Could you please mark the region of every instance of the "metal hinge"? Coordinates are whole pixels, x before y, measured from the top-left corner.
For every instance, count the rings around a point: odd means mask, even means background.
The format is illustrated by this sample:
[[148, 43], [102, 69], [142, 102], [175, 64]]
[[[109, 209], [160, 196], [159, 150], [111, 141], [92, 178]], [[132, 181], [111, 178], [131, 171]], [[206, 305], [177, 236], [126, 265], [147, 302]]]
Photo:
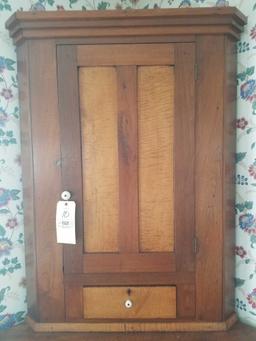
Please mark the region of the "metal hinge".
[[199, 69], [198, 64], [195, 64], [194, 67], [194, 74], [195, 80], [198, 80], [199, 78]]
[[193, 251], [194, 253], [198, 253], [199, 251], [199, 245], [198, 238], [195, 236], [194, 235], [193, 242]]

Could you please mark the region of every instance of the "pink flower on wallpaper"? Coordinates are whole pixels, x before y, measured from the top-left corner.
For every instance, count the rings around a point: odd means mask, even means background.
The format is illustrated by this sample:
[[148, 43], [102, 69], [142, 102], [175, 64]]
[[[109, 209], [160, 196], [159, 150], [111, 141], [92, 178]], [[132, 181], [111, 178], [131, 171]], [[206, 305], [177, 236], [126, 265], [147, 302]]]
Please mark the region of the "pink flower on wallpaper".
[[248, 294], [247, 298], [248, 302], [252, 307], [253, 308], [255, 309], [256, 307], [256, 288], [254, 288], [252, 292], [249, 294]]
[[252, 176], [256, 181], [256, 161], [253, 161], [255, 162], [251, 165], [249, 167], [248, 171], [251, 177]]
[[236, 122], [236, 127], [240, 129], [244, 130], [248, 124], [248, 121], [244, 118], [239, 118], [241, 119], [237, 119]]
[[11, 99], [13, 97], [12, 90], [7, 88], [3, 88], [0, 94], [2, 96], [7, 100]]
[[6, 228], [7, 227], [11, 229], [14, 229], [17, 225], [18, 227], [18, 223], [16, 218], [12, 218], [8, 219], [8, 220], [6, 224]]
[[256, 40], [256, 25], [251, 29], [250, 34], [250, 36], [251, 38]]
[[243, 247], [241, 246], [236, 246], [235, 249], [235, 254], [243, 259], [246, 255], [247, 253]]

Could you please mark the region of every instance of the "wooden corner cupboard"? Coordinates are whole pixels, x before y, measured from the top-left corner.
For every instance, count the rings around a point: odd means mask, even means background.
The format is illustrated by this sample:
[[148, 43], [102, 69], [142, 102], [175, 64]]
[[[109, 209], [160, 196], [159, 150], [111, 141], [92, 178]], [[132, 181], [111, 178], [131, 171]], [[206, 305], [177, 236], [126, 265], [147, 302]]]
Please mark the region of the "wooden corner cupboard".
[[[247, 19], [234, 7], [218, 8], [137, 10], [124, 11], [16, 12], [6, 24], [17, 47], [21, 116], [22, 158], [24, 197], [29, 324], [37, 331], [186, 331], [227, 329], [235, 322], [233, 281], [234, 273], [234, 172], [236, 93], [236, 41]], [[63, 190], [70, 191], [77, 207], [76, 216], [77, 244], [57, 244], [55, 225], [56, 204]]]

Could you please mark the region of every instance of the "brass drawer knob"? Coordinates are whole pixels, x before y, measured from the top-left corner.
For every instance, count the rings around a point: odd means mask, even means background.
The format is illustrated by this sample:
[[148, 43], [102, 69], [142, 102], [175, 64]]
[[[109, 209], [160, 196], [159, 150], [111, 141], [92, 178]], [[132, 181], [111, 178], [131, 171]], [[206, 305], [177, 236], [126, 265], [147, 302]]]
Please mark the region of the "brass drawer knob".
[[132, 308], [133, 304], [133, 302], [129, 299], [127, 299], [124, 304], [127, 309], [128, 309]]

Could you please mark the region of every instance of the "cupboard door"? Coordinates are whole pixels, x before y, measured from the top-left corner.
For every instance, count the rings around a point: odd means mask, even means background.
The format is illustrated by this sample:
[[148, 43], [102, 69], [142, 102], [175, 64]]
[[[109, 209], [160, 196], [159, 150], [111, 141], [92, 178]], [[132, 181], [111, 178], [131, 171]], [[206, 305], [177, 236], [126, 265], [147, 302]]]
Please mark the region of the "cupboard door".
[[[195, 122], [194, 95], [194, 66], [195, 52], [193, 43], [171, 44], [80, 45], [58, 46], [58, 79], [62, 161], [62, 188], [71, 191], [73, 200], [77, 202], [77, 217], [76, 221], [77, 245], [66, 245], [64, 249], [64, 271], [65, 275], [82, 274], [89, 276], [104, 274], [99, 284], [104, 285], [104, 279], [110, 274], [120, 274], [119, 278], [127, 278], [127, 274], [141, 273], [154, 275], [162, 273], [167, 283], [171, 273], [176, 273], [179, 279], [181, 273], [194, 273], [193, 239], [194, 235], [194, 126]], [[113, 277], [113, 286], [118, 284]], [[150, 276], [146, 279], [150, 284]]]

